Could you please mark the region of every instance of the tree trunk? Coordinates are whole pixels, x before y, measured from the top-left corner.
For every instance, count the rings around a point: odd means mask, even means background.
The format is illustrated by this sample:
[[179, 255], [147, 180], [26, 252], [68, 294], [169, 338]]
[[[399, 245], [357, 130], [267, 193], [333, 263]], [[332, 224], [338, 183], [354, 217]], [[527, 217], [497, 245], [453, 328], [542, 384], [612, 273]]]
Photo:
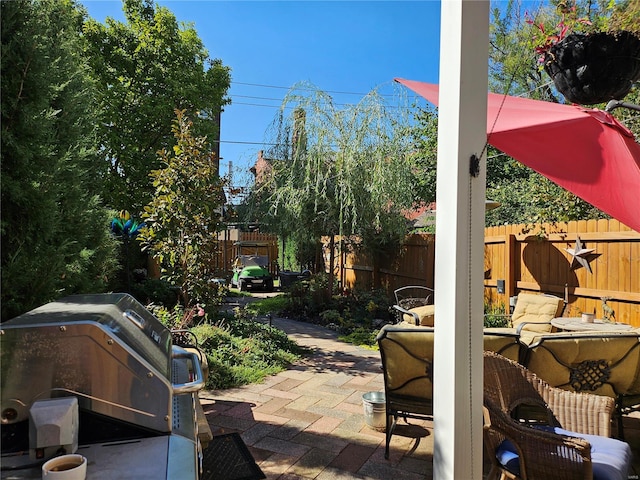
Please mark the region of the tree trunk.
[[334, 273], [335, 253], [335, 236], [331, 235], [330, 239], [329, 248], [329, 275], [328, 282], [329, 298], [333, 297], [334, 283], [334, 277], [335, 277]]

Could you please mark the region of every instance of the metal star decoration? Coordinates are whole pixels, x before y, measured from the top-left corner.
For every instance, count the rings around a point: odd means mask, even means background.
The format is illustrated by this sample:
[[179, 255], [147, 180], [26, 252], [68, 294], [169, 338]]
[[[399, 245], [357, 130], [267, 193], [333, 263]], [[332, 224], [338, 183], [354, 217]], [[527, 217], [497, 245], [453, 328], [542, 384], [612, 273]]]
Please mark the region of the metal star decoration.
[[568, 248], [564, 249], [572, 256], [571, 268], [573, 269], [577, 263], [587, 269], [590, 274], [592, 271], [587, 258], [596, 249], [588, 249], [584, 248], [581, 241], [579, 237], [576, 237], [576, 244], [574, 249]]

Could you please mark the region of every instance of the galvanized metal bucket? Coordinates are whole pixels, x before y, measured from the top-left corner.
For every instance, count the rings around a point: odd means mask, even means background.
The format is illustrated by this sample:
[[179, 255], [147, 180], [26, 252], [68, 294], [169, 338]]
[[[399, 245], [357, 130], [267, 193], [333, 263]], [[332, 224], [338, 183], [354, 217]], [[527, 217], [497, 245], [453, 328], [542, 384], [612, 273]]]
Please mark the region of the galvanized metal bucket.
[[378, 431], [384, 431], [386, 427], [386, 417], [385, 396], [384, 392], [369, 392], [364, 394], [363, 395], [363, 405], [364, 417], [366, 425]]

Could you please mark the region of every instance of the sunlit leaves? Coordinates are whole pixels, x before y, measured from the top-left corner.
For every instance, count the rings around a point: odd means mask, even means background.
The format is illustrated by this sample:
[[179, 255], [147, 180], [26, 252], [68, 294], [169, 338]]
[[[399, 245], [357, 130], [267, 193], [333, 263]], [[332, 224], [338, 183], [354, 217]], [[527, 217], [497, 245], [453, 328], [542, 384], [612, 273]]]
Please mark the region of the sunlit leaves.
[[221, 211], [224, 200], [222, 179], [218, 175], [216, 158], [207, 146], [207, 138], [192, 136], [193, 124], [186, 116], [184, 111], [177, 111], [173, 129], [176, 144], [175, 148], [161, 150], [159, 160], [163, 167], [152, 171], [151, 176], [156, 192], [148, 205], [144, 207], [145, 228], [140, 231], [139, 238], [143, 246], [160, 264], [163, 279], [181, 288], [184, 302], [209, 303], [216, 301], [218, 292], [215, 284], [209, 282], [215, 273], [215, 260], [217, 252], [217, 233], [220, 228]]
[[[174, 144], [171, 126], [175, 109], [185, 109], [192, 116], [196, 133], [208, 138], [211, 143], [217, 141], [216, 113], [229, 101], [225, 96], [230, 82], [229, 68], [222, 65], [221, 60], [211, 60], [193, 26], [179, 23], [169, 8], [154, 5], [153, 0], [126, 0], [124, 6], [126, 23], [108, 18], [104, 25], [89, 19], [84, 26], [84, 34], [90, 44], [87, 51], [100, 92], [98, 100], [102, 113], [99, 132], [105, 158], [105, 198], [115, 209], [128, 208], [137, 214], [148, 201], [153, 191], [147, 174], [159, 166], [157, 152]], [[206, 115], [194, 115], [197, 110]]]
[[373, 90], [356, 104], [347, 106], [336, 105], [330, 95], [307, 84], [300, 84], [290, 91], [283, 102], [281, 113], [274, 121], [272, 135], [275, 146], [267, 154], [273, 165], [272, 173], [256, 192], [256, 196], [268, 207], [269, 221], [274, 229], [287, 235], [305, 237], [335, 234], [359, 236], [364, 248], [373, 253], [397, 246], [406, 232], [406, 224], [402, 212], [413, 204], [415, 197], [415, 176], [419, 175], [412, 162], [412, 145], [407, 133], [410, 121], [408, 105], [400, 89], [394, 106], [390, 107], [382, 96]]

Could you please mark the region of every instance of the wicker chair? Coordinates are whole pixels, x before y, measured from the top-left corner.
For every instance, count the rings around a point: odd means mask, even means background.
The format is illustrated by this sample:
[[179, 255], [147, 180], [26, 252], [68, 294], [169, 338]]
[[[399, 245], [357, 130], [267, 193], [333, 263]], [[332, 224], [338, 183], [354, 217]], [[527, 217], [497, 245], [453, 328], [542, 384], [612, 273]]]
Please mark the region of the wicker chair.
[[433, 327], [434, 299], [434, 290], [430, 288], [422, 286], [405, 286], [395, 290], [394, 293], [396, 303], [391, 308], [397, 324], [403, 322], [418, 325]]
[[484, 433], [485, 445], [492, 467], [488, 479], [498, 478], [583, 480], [595, 478], [626, 479], [631, 459], [631, 451], [628, 444], [611, 438], [611, 421], [615, 406], [613, 399], [601, 396], [571, 392], [551, 387], [519, 364], [492, 352], [484, 352], [484, 410], [485, 418]]

